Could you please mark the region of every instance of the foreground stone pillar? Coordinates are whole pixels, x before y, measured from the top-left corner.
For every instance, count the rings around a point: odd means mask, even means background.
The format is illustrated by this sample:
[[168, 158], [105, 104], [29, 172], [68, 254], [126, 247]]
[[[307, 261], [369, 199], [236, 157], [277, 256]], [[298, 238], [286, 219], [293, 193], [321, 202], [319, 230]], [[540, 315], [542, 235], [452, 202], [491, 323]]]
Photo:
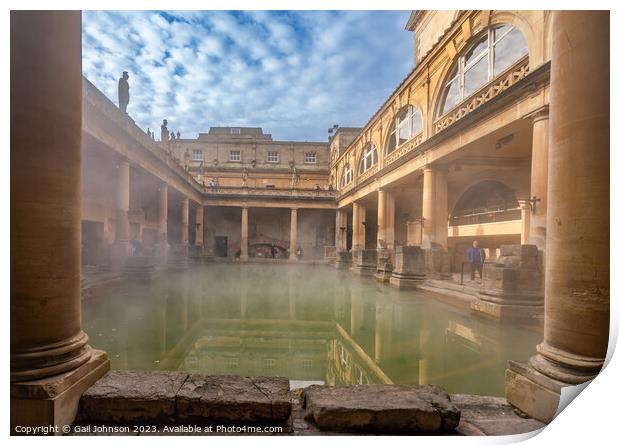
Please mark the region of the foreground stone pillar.
[[81, 394], [109, 369], [109, 362], [104, 352], [93, 350], [87, 343], [88, 337], [81, 329], [80, 277], [81, 213], [80, 189], [82, 84], [81, 71], [81, 16], [79, 11], [12, 11], [11, 16], [10, 56], [11, 194], [11, 255], [10, 326], [11, 424], [13, 433], [15, 426], [63, 426], [73, 423]]
[[297, 208], [291, 208], [290, 223], [290, 259], [294, 261], [298, 260], [297, 251]]
[[506, 375], [506, 396], [510, 403], [530, 416], [545, 422], [550, 421], [556, 412], [562, 387], [582, 383], [595, 377], [603, 365], [607, 350], [609, 330], [609, 169], [610, 132], [609, 123], [610, 91], [609, 54], [610, 46], [609, 11], [554, 11], [552, 21], [552, 57], [549, 125], [550, 129], [546, 256], [544, 340], [537, 348], [538, 352], [526, 365], [510, 362]]
[[124, 160], [118, 163], [117, 167], [116, 190], [116, 213], [115, 240], [111, 248], [111, 265], [113, 269], [119, 270], [124, 267], [127, 257], [131, 256], [132, 247], [130, 241], [129, 207], [130, 193], [130, 166], [128, 161]]
[[379, 281], [384, 282], [388, 282], [393, 268], [393, 259], [394, 239], [395, 201], [394, 194], [385, 190], [378, 190], [377, 239], [377, 272], [374, 277]]
[[447, 250], [448, 222], [448, 198], [447, 169], [443, 166], [433, 166], [425, 167], [424, 172], [422, 215], [423, 220], [422, 235], [422, 247], [426, 249], [426, 261], [427, 275], [432, 278], [441, 279], [450, 279], [450, 259]]
[[529, 203], [520, 203], [521, 221], [521, 245], [530, 245], [530, 235], [531, 213], [531, 207]]
[[533, 134], [532, 147], [530, 193], [531, 197], [541, 200], [536, 202], [535, 209], [531, 213], [529, 223], [529, 243], [536, 245], [539, 249], [544, 251], [545, 247], [547, 223], [547, 182], [548, 176], [549, 122], [549, 114], [548, 105], [531, 114]]
[[248, 262], [248, 207], [241, 207], [241, 235], [240, 262]]

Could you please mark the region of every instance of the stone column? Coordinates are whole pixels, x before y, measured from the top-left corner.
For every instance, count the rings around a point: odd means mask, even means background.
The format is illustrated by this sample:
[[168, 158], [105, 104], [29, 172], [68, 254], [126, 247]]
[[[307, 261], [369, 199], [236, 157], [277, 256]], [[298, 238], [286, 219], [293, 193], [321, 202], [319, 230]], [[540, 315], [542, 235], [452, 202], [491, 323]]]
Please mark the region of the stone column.
[[423, 227], [423, 248], [436, 247], [447, 248], [448, 224], [448, 200], [447, 171], [444, 167], [436, 166], [427, 166], [424, 170], [422, 215], [424, 220]]
[[600, 371], [606, 355], [609, 331], [609, 253], [610, 242], [609, 229], [610, 83], [609, 60], [610, 40], [609, 11], [554, 11], [552, 19], [552, 54], [549, 126], [550, 130], [547, 217], [548, 222], [546, 246], [544, 340], [537, 348], [538, 354], [531, 358], [528, 364], [508, 363], [506, 393], [509, 402], [532, 417], [547, 422], [552, 419], [557, 408], [562, 387], [582, 383], [591, 379]]
[[422, 214], [423, 219], [422, 238], [422, 247], [427, 250], [426, 268], [429, 276], [433, 278], [446, 279], [450, 278], [450, 264], [447, 249], [448, 221], [448, 200], [447, 169], [443, 166], [427, 166], [424, 170], [423, 199]]
[[181, 202], [182, 206], [181, 218], [182, 222], [182, 244], [187, 246], [189, 239], [189, 201], [188, 197], [183, 197]]
[[365, 206], [357, 202], [353, 202], [353, 243], [352, 249], [353, 251], [365, 249], [365, 221], [366, 211]]
[[198, 205], [196, 209], [196, 214], [195, 237], [195, 244], [201, 252], [203, 245], [204, 223], [204, 208], [202, 205]]
[[13, 11], [11, 15], [10, 38], [10, 123], [11, 199], [10, 232], [11, 261], [10, 320], [11, 429], [18, 425], [27, 426], [67, 425], [73, 423], [81, 394], [109, 369], [109, 362], [104, 352], [94, 350], [87, 345], [88, 337], [81, 329], [80, 271], [81, 219], [81, 199], [80, 195], [82, 82], [81, 67], [81, 16], [79, 11]]
[[167, 183], [162, 183], [159, 190], [159, 206], [158, 213], [159, 223], [159, 242], [163, 244], [168, 244], [167, 234], [168, 222], [168, 187]]
[[529, 242], [522, 242], [536, 245], [541, 250], [545, 250], [546, 233], [547, 223], [547, 194], [548, 160], [549, 134], [548, 130], [549, 124], [549, 114], [548, 105], [531, 114], [533, 134], [532, 147], [530, 193], [531, 197], [541, 200], [536, 202], [535, 209], [531, 213], [529, 224]]
[[297, 253], [297, 208], [291, 208], [290, 225], [290, 259], [294, 261], [298, 260]]
[[395, 199], [393, 193], [385, 190], [378, 190], [378, 197], [377, 224], [377, 273], [375, 277], [378, 281], [387, 282], [390, 278], [393, 262], [394, 239], [395, 233], [394, 223], [395, 217]]
[[336, 244], [336, 248], [337, 252], [342, 251], [347, 251], [347, 213], [343, 210], [337, 210], [336, 215], [336, 225], [335, 230], [336, 238], [335, 236]]
[[241, 208], [241, 246], [240, 261], [244, 262], [248, 262], [248, 207], [245, 206]]
[[531, 221], [531, 207], [530, 203], [520, 203], [521, 217], [521, 244], [523, 245], [530, 244], [530, 231], [531, 225], [530, 227]]
[[116, 211], [115, 240], [111, 248], [111, 265], [113, 269], [118, 270], [124, 267], [127, 257], [131, 255], [130, 230], [129, 218], [130, 184], [130, 166], [128, 161], [124, 160], [119, 162], [117, 166], [116, 189]]

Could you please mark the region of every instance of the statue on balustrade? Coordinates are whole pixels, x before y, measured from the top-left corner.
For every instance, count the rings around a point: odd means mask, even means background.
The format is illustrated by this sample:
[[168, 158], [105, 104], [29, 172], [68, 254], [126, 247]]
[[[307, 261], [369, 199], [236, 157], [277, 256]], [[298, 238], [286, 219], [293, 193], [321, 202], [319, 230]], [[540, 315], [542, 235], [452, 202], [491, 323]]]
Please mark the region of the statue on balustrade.
[[162, 125], [161, 126], [161, 142], [166, 145], [169, 141], [169, 132], [167, 126], [168, 122], [165, 118]]
[[119, 78], [118, 85], [118, 101], [120, 110], [127, 114], [127, 108], [129, 101], [129, 86], [128, 81], [129, 77], [127, 71], [124, 71], [121, 78]]

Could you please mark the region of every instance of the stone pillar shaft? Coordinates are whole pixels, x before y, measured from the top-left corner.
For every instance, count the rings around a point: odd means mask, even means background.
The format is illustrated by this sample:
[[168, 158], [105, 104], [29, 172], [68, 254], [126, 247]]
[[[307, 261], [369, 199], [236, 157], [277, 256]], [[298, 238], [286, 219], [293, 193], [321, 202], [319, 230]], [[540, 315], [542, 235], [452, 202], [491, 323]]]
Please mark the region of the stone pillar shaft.
[[189, 201], [188, 197], [182, 197], [182, 210], [181, 214], [182, 228], [182, 244], [187, 245], [189, 240]]
[[70, 424], [74, 421], [80, 394], [110, 367], [105, 353], [92, 350], [87, 344], [88, 336], [81, 330], [80, 268], [81, 224], [81, 135], [82, 129], [81, 16], [79, 11], [12, 11], [10, 30], [10, 140], [11, 184], [10, 247], [11, 251], [10, 330], [11, 426], [39, 426], [51, 424]]
[[204, 207], [200, 204], [196, 209], [195, 241], [195, 245], [199, 247], [203, 247], [204, 221]]
[[241, 246], [240, 261], [248, 261], [248, 207], [241, 207]]
[[127, 242], [130, 238], [130, 232], [129, 217], [128, 213], [129, 209], [130, 191], [130, 166], [128, 161], [120, 161], [117, 167], [116, 201], [116, 222], [115, 241], [120, 242]]
[[167, 242], [167, 238], [168, 204], [168, 186], [166, 183], [162, 183], [159, 190], [159, 242]]
[[610, 89], [610, 28], [608, 11], [552, 11], [552, 51], [549, 130], [547, 218], [548, 222], [546, 244], [544, 340], [537, 348], [538, 354], [531, 358], [528, 364], [508, 363], [506, 396], [509, 402], [532, 417], [548, 423], [552, 419], [558, 406], [561, 388], [590, 380], [600, 371], [606, 355], [609, 332], [609, 280], [610, 230], [609, 225]]
[[521, 244], [523, 245], [530, 244], [531, 214], [530, 203], [520, 204], [521, 214]]
[[352, 250], [361, 250], [365, 249], [365, 224], [366, 210], [365, 206], [357, 202], [353, 202], [353, 243]]
[[540, 199], [535, 204], [535, 210], [531, 214], [529, 224], [529, 243], [534, 244], [541, 250], [545, 250], [546, 233], [547, 223], [547, 182], [548, 176], [549, 122], [548, 107], [544, 107], [532, 116], [533, 133], [532, 148], [530, 194], [532, 198]]
[[448, 202], [447, 171], [444, 167], [427, 166], [424, 170], [423, 195], [422, 211], [423, 221], [423, 246], [426, 248], [433, 246], [447, 247], [448, 225]]
[[395, 214], [395, 198], [393, 193], [385, 190], [379, 190], [378, 193], [377, 228], [377, 249], [393, 249], [394, 247], [395, 230], [394, 226]]
[[336, 215], [336, 225], [335, 229], [336, 241], [336, 251], [347, 251], [347, 213], [343, 210], [337, 210]]
[[297, 220], [298, 216], [296, 207], [291, 209], [290, 224], [290, 258], [293, 260], [297, 260]]

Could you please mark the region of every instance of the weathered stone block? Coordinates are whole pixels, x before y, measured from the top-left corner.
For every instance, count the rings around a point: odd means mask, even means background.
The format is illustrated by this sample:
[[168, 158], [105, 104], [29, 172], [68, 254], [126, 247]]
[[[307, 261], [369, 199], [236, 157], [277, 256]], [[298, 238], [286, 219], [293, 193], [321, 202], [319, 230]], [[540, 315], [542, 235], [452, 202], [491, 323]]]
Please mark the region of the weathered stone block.
[[181, 372], [165, 372], [111, 371], [83, 394], [80, 403], [80, 418], [90, 422], [117, 423], [121, 424], [138, 422], [159, 423], [168, 423], [175, 417], [175, 400], [177, 393], [189, 375]]
[[394, 269], [390, 278], [390, 285], [394, 286], [400, 289], [410, 288], [414, 288], [425, 279], [426, 274], [425, 267], [425, 251], [421, 248], [417, 246], [397, 246], [395, 252]]
[[351, 268], [352, 272], [364, 276], [371, 276], [375, 274], [377, 266], [377, 251], [374, 249], [365, 249], [353, 251], [352, 256], [353, 264]]
[[351, 252], [347, 251], [339, 251], [337, 254], [337, 259], [335, 265], [336, 269], [348, 269], [351, 267], [352, 263], [352, 256]]
[[447, 279], [451, 279], [450, 266], [451, 264], [450, 253], [442, 247], [433, 247], [425, 250], [425, 264], [427, 277], [446, 280]]
[[177, 412], [180, 420], [198, 418], [242, 422], [272, 421], [281, 422], [287, 419], [291, 412], [291, 400], [288, 379], [275, 377], [255, 377], [190, 375], [179, 391], [177, 397]]
[[306, 411], [306, 419], [315, 423], [320, 429], [347, 432], [365, 432], [398, 433], [452, 431], [459, 425], [460, 411], [451, 401], [447, 392], [436, 386], [375, 385], [330, 387], [313, 385], [305, 389], [302, 394], [302, 403]]

